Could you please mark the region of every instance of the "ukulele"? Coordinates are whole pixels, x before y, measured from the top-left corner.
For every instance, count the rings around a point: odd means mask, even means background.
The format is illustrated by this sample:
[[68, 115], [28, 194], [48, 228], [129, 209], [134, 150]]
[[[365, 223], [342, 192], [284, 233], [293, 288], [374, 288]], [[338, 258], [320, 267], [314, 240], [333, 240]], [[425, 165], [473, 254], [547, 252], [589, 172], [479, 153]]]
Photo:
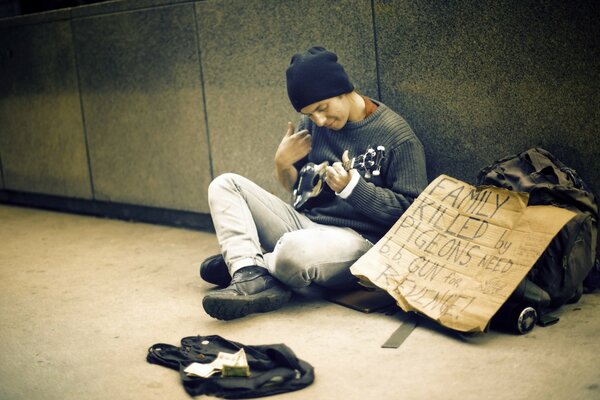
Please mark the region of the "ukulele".
[[[326, 168], [329, 164], [328, 160], [318, 164], [310, 162], [303, 166], [299, 173], [299, 177], [298, 182], [292, 193], [294, 208], [298, 210], [311, 198], [319, 195], [323, 187], [326, 172]], [[381, 163], [385, 155], [385, 150], [384, 146], [378, 146], [376, 150], [369, 147], [365, 153], [342, 163], [343, 168], [347, 171], [354, 169], [361, 171], [365, 171], [364, 179], [370, 179], [371, 177], [380, 175]]]

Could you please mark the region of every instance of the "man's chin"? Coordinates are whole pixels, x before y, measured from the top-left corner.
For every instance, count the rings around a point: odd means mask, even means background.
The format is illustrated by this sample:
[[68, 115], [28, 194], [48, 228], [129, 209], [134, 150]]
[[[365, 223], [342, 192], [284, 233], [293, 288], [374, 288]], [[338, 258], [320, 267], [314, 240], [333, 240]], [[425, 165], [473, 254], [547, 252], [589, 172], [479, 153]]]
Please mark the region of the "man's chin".
[[328, 129], [336, 131], [341, 130], [343, 127], [344, 126], [338, 123], [340, 122], [335, 122], [328, 126], [327, 127]]

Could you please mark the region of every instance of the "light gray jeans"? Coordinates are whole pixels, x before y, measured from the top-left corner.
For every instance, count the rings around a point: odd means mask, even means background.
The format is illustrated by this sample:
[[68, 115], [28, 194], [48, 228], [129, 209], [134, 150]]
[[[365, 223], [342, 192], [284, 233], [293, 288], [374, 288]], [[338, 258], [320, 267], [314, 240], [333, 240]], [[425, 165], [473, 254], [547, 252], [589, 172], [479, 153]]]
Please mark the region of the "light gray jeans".
[[216, 177], [209, 186], [208, 195], [210, 210], [222, 254], [232, 274], [244, 266], [257, 265], [267, 268], [274, 277], [291, 288], [304, 288], [314, 283], [320, 286], [342, 288], [350, 285], [356, 281], [348, 268], [373, 245], [355, 231], [349, 228], [330, 226], [316, 223], [297, 211], [289, 204], [242, 176], [230, 172]]

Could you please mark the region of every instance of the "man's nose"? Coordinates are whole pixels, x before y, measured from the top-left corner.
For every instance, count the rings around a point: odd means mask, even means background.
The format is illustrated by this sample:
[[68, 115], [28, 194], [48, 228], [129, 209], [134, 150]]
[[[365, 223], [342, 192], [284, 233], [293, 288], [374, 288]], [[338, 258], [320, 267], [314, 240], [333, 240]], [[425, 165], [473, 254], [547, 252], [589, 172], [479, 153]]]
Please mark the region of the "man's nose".
[[313, 113], [312, 116], [313, 121], [317, 126], [321, 127], [325, 124], [326, 118], [323, 114], [319, 113]]

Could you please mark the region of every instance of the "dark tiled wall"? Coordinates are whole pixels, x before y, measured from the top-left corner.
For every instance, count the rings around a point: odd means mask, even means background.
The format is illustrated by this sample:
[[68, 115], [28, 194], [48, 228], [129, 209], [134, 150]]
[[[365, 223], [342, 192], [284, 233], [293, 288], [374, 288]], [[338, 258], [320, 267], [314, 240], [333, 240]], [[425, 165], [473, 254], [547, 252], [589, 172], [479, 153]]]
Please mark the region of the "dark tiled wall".
[[300, 119], [288, 101], [284, 72], [294, 53], [304, 50], [316, 43], [335, 51], [360, 90], [371, 96], [377, 96], [376, 68], [370, 0], [334, 2], [336, 6], [326, 6], [321, 0], [284, 1], [260, 0], [228, 0], [197, 3], [198, 32], [202, 58], [202, 66], [214, 173], [235, 172], [251, 177], [262, 186], [280, 195], [285, 196], [275, 179], [273, 159], [276, 149], [286, 130], [288, 121], [295, 123]]
[[600, 102], [600, 16], [598, 2], [532, 1], [466, 1], [452, 2], [428, 1], [376, 0], [375, 5], [375, 23], [377, 32], [382, 96], [384, 101], [407, 117], [425, 144], [430, 178], [446, 173], [473, 182], [479, 169], [499, 158], [536, 146], [544, 147], [574, 168], [588, 181], [600, 190], [600, 141], [598, 137], [600, 121], [598, 106]]
[[86, 153], [72, 40], [70, 21], [61, 20], [51, 23], [18, 26], [0, 30], [1, 67], [0, 92], [0, 154], [6, 187], [13, 190], [85, 198], [91, 198], [91, 187]]
[[273, 155], [289, 120], [298, 121], [286, 95], [284, 71], [292, 54], [317, 43], [336, 51], [360, 92], [383, 101], [407, 118], [426, 146], [430, 179], [444, 172], [472, 183], [479, 169], [494, 160], [533, 146], [544, 146], [577, 170], [593, 187], [600, 188], [599, 92], [599, 7], [597, 2], [531, 1], [461, 1], [353, 0], [324, 2], [316, 0], [219, 0], [212, 1], [146, 0], [111, 2], [64, 11], [0, 21], [0, 151], [5, 189], [208, 213], [205, 190], [213, 176], [230, 170], [248, 176], [275, 194], [286, 196], [273, 179]]
[[82, 104], [88, 141], [95, 198], [100, 200], [203, 212], [207, 210], [206, 190], [210, 181], [210, 168], [200, 75], [199, 60], [193, 3], [78, 18], [73, 21], [73, 26], [80, 81]]

